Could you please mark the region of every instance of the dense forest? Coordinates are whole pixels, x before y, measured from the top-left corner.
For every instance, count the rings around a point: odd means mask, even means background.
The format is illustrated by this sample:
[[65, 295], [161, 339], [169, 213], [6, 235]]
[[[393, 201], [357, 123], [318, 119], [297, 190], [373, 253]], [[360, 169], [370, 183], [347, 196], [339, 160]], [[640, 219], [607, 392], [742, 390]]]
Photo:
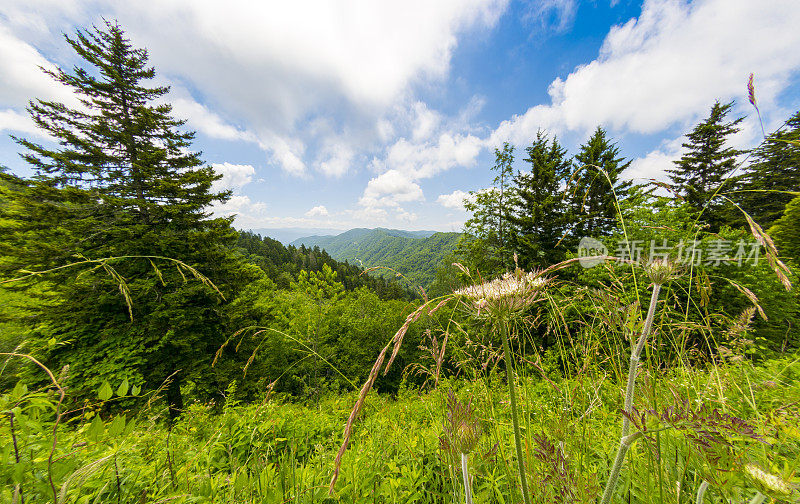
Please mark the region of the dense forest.
[[[0, 169], [0, 350], [4, 359], [0, 374], [0, 502], [525, 502], [796, 502], [800, 497], [800, 298], [796, 290], [800, 247], [800, 110], [749, 153], [730, 146], [741, 123], [730, 103], [711, 103], [708, 115], [685, 135], [684, 149], [666, 181], [636, 186], [622, 177], [631, 162], [603, 127], [598, 127], [572, 155], [555, 136], [541, 130], [526, 147], [505, 144], [496, 148], [493, 184], [464, 201], [471, 215], [462, 234], [438, 233], [422, 239], [375, 232], [362, 241], [293, 246], [235, 228], [233, 219], [212, 216], [210, 207], [231, 195], [211, 189], [220, 176], [192, 148], [194, 135], [172, 111], [167, 87], [158, 86], [145, 49], [134, 47], [116, 22], [108, 22], [65, 39], [85, 65], [47, 73], [76, 94], [84, 107], [34, 99], [28, 108], [35, 125], [56, 142], [13, 137], [34, 174], [26, 179]], [[411, 281], [367, 274], [370, 266], [388, 266]]]
[[336, 236], [308, 237], [295, 240], [292, 244], [321, 247], [335, 259], [350, 262], [371, 270], [371, 274], [386, 278], [395, 278], [402, 276], [405, 283], [415, 290], [419, 287], [428, 289], [435, 279], [437, 267], [451, 258], [461, 237], [461, 233], [430, 233], [424, 232], [425, 236], [419, 236], [420, 232], [411, 232], [378, 228], [373, 230], [361, 229], [354, 229]]

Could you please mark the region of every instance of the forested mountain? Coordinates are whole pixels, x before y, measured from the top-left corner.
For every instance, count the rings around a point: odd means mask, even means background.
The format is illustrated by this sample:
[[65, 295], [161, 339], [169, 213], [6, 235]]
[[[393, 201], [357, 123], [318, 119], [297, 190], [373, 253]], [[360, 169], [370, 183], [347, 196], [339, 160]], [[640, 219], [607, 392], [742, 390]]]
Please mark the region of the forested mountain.
[[273, 239], [287, 245], [297, 239], [311, 235], [336, 235], [342, 232], [342, 229], [324, 228], [251, 228], [246, 231]]
[[318, 247], [328, 253], [334, 259], [359, 265], [365, 268], [384, 267], [373, 271], [375, 275], [386, 277], [394, 277], [398, 272], [407, 278], [410, 285], [427, 287], [433, 282], [437, 269], [445, 258], [455, 251], [461, 234], [452, 232], [414, 231], [405, 231], [380, 228], [372, 229], [356, 228], [336, 236], [314, 236], [298, 239], [291, 243], [295, 246]]
[[362, 274], [364, 269], [356, 265], [334, 259], [328, 253], [317, 246], [293, 245], [284, 246], [280, 241], [247, 231], [240, 231], [236, 245], [249, 261], [257, 265], [281, 288], [288, 288], [302, 270], [315, 272], [322, 271], [324, 264], [337, 274], [337, 280], [341, 282], [346, 290], [352, 290], [362, 287], [367, 287], [376, 293], [382, 299], [404, 299], [410, 296], [410, 292], [394, 280]]

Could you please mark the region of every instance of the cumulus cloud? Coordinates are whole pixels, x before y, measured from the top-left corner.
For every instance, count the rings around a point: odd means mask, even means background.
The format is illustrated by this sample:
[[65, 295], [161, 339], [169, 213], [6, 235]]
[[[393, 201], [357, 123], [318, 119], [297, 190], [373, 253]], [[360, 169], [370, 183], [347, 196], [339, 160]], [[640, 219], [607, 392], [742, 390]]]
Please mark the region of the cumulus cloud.
[[304, 214], [305, 216], [310, 218], [315, 217], [326, 216], [330, 215], [326, 207], [322, 205], [320, 205], [312, 208]]
[[39, 129], [27, 113], [21, 113], [11, 109], [0, 110], [0, 132], [5, 131], [9, 131], [42, 137], [49, 138], [43, 131]]
[[344, 142], [329, 142], [323, 150], [323, 161], [320, 162], [319, 169], [325, 175], [331, 177], [340, 177], [347, 172], [352, 162], [354, 155], [352, 148]]
[[800, 8], [795, 0], [777, 0], [768, 6], [748, 0], [701, 0], [690, 3], [683, 0], [646, 0], [640, 16], [610, 30], [597, 59], [578, 67], [564, 79], [556, 78], [549, 87], [550, 104], [535, 106], [501, 124], [492, 135], [493, 145], [508, 140], [517, 143], [526, 141], [541, 127], [556, 132], [567, 130], [588, 131], [600, 123], [615, 130], [642, 133], [654, 133], [676, 124], [682, 124], [703, 114], [715, 99], [728, 100], [742, 95], [747, 76], [754, 71], [758, 79], [761, 104], [770, 104], [787, 85], [792, 74], [800, 64], [800, 29]]
[[424, 195], [420, 184], [422, 180], [431, 178], [454, 168], [468, 168], [474, 165], [480, 153], [486, 146], [486, 141], [469, 132], [469, 124], [464, 119], [483, 104], [480, 100], [473, 99], [455, 120], [446, 120], [443, 115], [420, 102], [413, 103], [408, 109], [399, 113], [401, 121], [394, 127], [403, 127], [407, 134], [387, 147], [382, 156], [372, 158], [371, 169], [378, 174], [369, 181], [359, 201], [360, 206], [376, 214], [379, 208], [393, 208], [392, 218], [410, 223], [416, 216], [401, 207], [401, 203], [424, 201]]
[[437, 112], [429, 109], [425, 103], [421, 102], [416, 102], [412, 108], [414, 115], [414, 124], [412, 134], [412, 140], [417, 142], [427, 140], [436, 129], [442, 120], [441, 115]]
[[456, 166], [467, 167], [472, 166], [484, 145], [483, 141], [475, 136], [456, 134], [447, 132], [440, 135], [434, 142], [414, 143], [403, 138], [396, 142], [389, 148], [384, 159], [373, 159], [373, 169], [382, 173], [369, 181], [359, 202], [362, 206], [373, 207], [391, 206], [396, 207], [399, 203], [424, 200], [423, 192], [418, 182], [422, 179], [429, 178]]
[[13, 107], [23, 107], [32, 99], [37, 98], [60, 101], [71, 106], [77, 105], [77, 100], [68, 88], [58, 83], [40, 69], [56, 70], [56, 66], [42, 55], [35, 47], [19, 38], [11, 32], [7, 26], [0, 25], [0, 106]]
[[257, 137], [253, 133], [239, 129], [228, 123], [217, 114], [180, 91], [172, 88], [169, 99], [173, 109], [174, 116], [181, 119], [186, 119], [189, 127], [213, 138], [225, 140], [242, 140], [252, 142], [257, 142]]
[[252, 201], [247, 195], [233, 195], [230, 199], [223, 203], [217, 203], [211, 206], [211, 210], [212, 214], [218, 217], [235, 217], [235, 225], [238, 227], [252, 227], [264, 217], [267, 206], [265, 203]]
[[423, 192], [420, 186], [414, 182], [404, 173], [395, 169], [391, 169], [369, 181], [359, 202], [362, 206], [375, 208], [387, 206], [396, 207], [402, 202], [407, 202], [424, 200]]
[[222, 178], [214, 182], [213, 186], [213, 190], [218, 191], [232, 189], [238, 189], [251, 182], [255, 173], [255, 168], [250, 165], [233, 164], [225, 162], [212, 165], [216, 173], [221, 174]]
[[[0, 107], [20, 107], [33, 94], [48, 97], [54, 87], [40, 72], [37, 65], [52, 66], [32, 45], [20, 42], [19, 34], [36, 39], [37, 47], [52, 49], [62, 44], [59, 32], [90, 25], [101, 17], [120, 20], [135, 45], [148, 47], [152, 62], [166, 81], [192, 91], [192, 96], [175, 95], [176, 113], [189, 118], [190, 126], [213, 138], [254, 142], [267, 152], [267, 161], [292, 175], [307, 176], [310, 161], [319, 157], [318, 168], [325, 175], [340, 176], [347, 171], [352, 157], [345, 149], [321, 159], [319, 153], [329, 135], [346, 135], [355, 139], [348, 149], [355, 152], [354, 145], [369, 149], [392, 138], [385, 122], [386, 113], [409, 96], [412, 86], [441, 81], [449, 71], [451, 56], [462, 34], [493, 28], [505, 8], [508, 0], [411, 0], [373, 3], [360, 0], [339, 0], [322, 4], [308, 0], [281, 2], [163, 0], [155, 10], [149, 2], [5, 0], [4, 25], [0, 34], [0, 87], [11, 101], [0, 98]], [[311, 135], [305, 130], [309, 120], [332, 116], [338, 117], [330, 127]]]
[[456, 190], [448, 194], [441, 194], [437, 199], [437, 203], [447, 208], [464, 210], [464, 202], [473, 199], [473, 196], [468, 193], [461, 190]]

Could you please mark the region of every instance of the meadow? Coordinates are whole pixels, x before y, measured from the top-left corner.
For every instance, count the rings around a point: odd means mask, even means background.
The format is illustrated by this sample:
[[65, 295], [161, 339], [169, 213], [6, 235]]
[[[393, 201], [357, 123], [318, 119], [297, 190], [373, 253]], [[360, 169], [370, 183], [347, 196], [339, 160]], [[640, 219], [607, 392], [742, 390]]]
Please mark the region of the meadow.
[[[388, 246], [395, 262], [364, 268], [336, 260], [320, 247], [293, 246], [232, 227], [234, 218], [214, 216], [211, 209], [229, 200], [232, 192], [214, 189], [223, 176], [191, 150], [194, 137], [165, 101], [170, 88], [154, 87], [146, 49], [135, 48], [118, 22], [108, 21], [65, 38], [85, 65], [46, 73], [73, 91], [90, 112], [43, 100], [30, 101], [29, 111], [41, 132], [59, 143], [15, 138], [35, 176], [24, 178], [0, 167], [0, 504], [131, 503], [507, 503], [752, 504], [800, 502], [800, 299], [796, 269], [800, 262], [800, 111], [748, 152], [729, 145], [743, 118], [727, 118], [733, 103], [714, 102], [707, 117], [689, 133], [667, 182], [634, 185], [623, 176], [631, 165], [607, 131], [599, 126], [574, 155], [541, 129], [515, 165], [514, 145], [497, 146], [492, 186], [469, 194], [463, 205], [470, 214], [459, 237], [444, 234], [418, 247]], [[759, 116], [751, 73], [747, 98]]]

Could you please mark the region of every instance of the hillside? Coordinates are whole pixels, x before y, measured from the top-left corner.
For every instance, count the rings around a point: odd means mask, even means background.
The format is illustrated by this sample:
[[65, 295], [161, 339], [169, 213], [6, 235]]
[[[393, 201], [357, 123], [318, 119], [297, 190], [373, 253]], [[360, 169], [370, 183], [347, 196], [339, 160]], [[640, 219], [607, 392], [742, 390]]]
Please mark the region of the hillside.
[[293, 241], [311, 234], [318, 235], [335, 235], [341, 233], [343, 229], [321, 228], [252, 228], [248, 230], [244, 230], [264, 237], [268, 237], [281, 242], [282, 244], [287, 245]]
[[[333, 258], [339, 261], [346, 261], [366, 268], [377, 267], [386, 267], [404, 275], [413, 286], [421, 285], [427, 287], [435, 278], [436, 269], [447, 255], [454, 251], [461, 235], [453, 232], [413, 231], [394, 230], [381, 228], [372, 229], [356, 228], [335, 236], [311, 236], [295, 240], [291, 245], [311, 247], [317, 246], [326, 251]], [[374, 274], [390, 278], [396, 274], [392, 271], [385, 269], [377, 269]]]

